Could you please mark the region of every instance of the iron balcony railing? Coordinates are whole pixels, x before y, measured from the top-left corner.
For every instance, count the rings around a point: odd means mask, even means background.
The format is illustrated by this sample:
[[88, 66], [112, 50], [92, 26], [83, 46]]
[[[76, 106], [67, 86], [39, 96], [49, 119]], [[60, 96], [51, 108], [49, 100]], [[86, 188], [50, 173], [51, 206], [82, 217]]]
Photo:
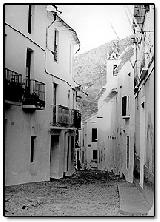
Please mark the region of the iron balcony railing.
[[11, 70], [7, 68], [5, 68], [4, 83], [4, 96], [5, 100], [7, 100], [17, 102], [21, 102], [22, 100], [23, 88], [22, 79], [22, 75], [17, 73], [17, 72]]
[[23, 105], [34, 105], [38, 107], [43, 108], [45, 107], [45, 84], [36, 80], [32, 79], [26, 79], [25, 82], [25, 88], [24, 92]]
[[69, 127], [80, 128], [81, 124], [81, 115], [78, 110], [70, 109], [67, 107], [61, 105], [57, 105], [53, 107], [53, 121], [51, 125], [56, 126]]
[[70, 112], [68, 108], [64, 106], [60, 105], [57, 105], [53, 107], [53, 125], [66, 126], [70, 124]]

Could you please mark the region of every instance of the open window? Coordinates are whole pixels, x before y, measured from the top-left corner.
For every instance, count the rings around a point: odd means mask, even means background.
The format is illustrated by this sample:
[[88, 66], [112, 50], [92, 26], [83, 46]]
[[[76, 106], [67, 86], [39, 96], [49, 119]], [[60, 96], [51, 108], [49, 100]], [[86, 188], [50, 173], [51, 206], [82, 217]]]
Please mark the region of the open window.
[[129, 151], [130, 143], [129, 136], [126, 137], [126, 142], [127, 156], [127, 169], [129, 166]]
[[129, 117], [129, 96], [123, 96], [122, 99], [122, 117], [125, 118]]
[[35, 144], [36, 136], [31, 136], [31, 149], [30, 162], [34, 162], [35, 156]]
[[93, 150], [93, 160], [97, 160], [97, 150]]
[[56, 29], [55, 28], [54, 35], [54, 61], [56, 61], [57, 63], [58, 59], [58, 50], [59, 36], [59, 31]]
[[28, 33], [31, 34], [33, 30], [33, 21], [34, 9], [34, 5], [30, 4], [29, 3], [28, 10]]
[[92, 128], [92, 142], [97, 142], [97, 128]]

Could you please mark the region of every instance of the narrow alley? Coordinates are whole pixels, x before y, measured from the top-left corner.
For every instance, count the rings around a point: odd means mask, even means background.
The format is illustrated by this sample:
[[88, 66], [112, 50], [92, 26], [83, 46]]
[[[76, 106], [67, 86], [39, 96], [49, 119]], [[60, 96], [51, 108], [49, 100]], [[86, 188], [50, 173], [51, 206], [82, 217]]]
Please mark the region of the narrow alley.
[[105, 172], [87, 170], [89, 171], [77, 171], [72, 177], [64, 178], [58, 180], [54, 179], [50, 182], [44, 182], [30, 183], [18, 185], [10, 186], [6, 187], [5, 196], [5, 202], [6, 206], [5, 211], [6, 216], [142, 216], [147, 214], [138, 213], [134, 213], [122, 212], [120, 209], [120, 201], [119, 194], [118, 185], [124, 183], [124, 180], [114, 176], [113, 174]]
[[3, 101], [3, 113], [4, 147], [3, 152], [4, 174], [4, 199], [3, 217], [50, 216], [89, 216], [109, 217], [138, 216], [155, 216], [155, 133], [155, 87], [155, 13], [155, 3], [133, 4], [93, 4], [31, 3], [19, 4], [5, 3], [3, 8], [4, 20], [4, 34]]

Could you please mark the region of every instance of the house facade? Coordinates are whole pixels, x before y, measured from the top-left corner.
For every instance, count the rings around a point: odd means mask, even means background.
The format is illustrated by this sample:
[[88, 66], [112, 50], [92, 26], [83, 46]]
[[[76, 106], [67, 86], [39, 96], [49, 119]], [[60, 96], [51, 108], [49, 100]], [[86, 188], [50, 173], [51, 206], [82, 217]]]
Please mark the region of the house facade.
[[139, 182], [142, 188], [146, 180], [154, 184], [154, 104], [154, 66], [154, 5], [150, 4], [150, 5], [146, 4], [144, 5], [135, 5], [134, 8], [134, 37], [135, 62], [134, 73], [134, 82], [135, 104], [135, 158], [135, 167], [134, 171], [135, 173], [135, 177]]
[[[98, 121], [97, 123], [98, 127], [98, 144], [99, 158], [98, 169], [108, 171], [113, 171], [117, 175], [124, 175], [127, 181], [132, 182], [133, 180], [133, 168], [134, 164], [133, 159], [134, 155], [134, 87], [133, 83], [134, 78], [132, 64], [131, 66], [131, 61], [127, 61], [127, 56], [129, 51], [133, 51], [132, 47], [124, 51], [123, 55], [115, 57], [110, 56], [107, 61], [107, 81], [104, 92], [100, 98], [98, 102], [98, 115], [97, 113]], [[126, 62], [122, 64], [123, 60]]]
[[76, 87], [72, 79], [72, 62], [75, 51], [78, 49], [80, 43], [76, 33], [68, 24], [64, 22], [56, 12], [46, 5], [26, 5], [6, 5], [4, 6], [5, 18], [5, 57], [4, 80], [4, 112], [5, 118], [4, 122], [5, 134], [5, 184], [10, 185], [36, 181], [49, 180], [52, 178], [60, 178], [66, 175], [71, 175], [74, 171], [74, 153], [76, 133], [81, 124], [81, 116], [76, 106]]
[[107, 61], [107, 71], [106, 84], [104, 87], [102, 96], [99, 98], [98, 103], [98, 112], [97, 117], [98, 117], [97, 121], [98, 131], [98, 144], [99, 160], [98, 167], [100, 170], [104, 170], [109, 171], [114, 169], [114, 149], [116, 149], [116, 134], [115, 136], [116, 130], [116, 114], [117, 92], [117, 69], [119, 62], [119, 61], [115, 55], [114, 51], [109, 57]]
[[97, 121], [97, 115], [95, 114], [89, 118], [85, 120], [80, 131], [80, 158], [81, 168], [84, 169], [97, 169], [98, 167], [98, 155], [97, 140], [98, 136]]

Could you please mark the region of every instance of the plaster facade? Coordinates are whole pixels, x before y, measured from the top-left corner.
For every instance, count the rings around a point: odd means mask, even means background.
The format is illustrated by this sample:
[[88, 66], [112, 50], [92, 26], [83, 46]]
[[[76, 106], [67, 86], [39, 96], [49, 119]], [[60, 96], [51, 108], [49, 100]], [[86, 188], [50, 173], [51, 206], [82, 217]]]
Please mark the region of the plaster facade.
[[[72, 109], [76, 109], [76, 96], [75, 85], [72, 79], [72, 61], [78, 42], [78, 37], [76, 41], [74, 30], [68, 30], [68, 25], [57, 15], [55, 22], [53, 13], [47, 10], [47, 5], [31, 5], [31, 33], [28, 33], [28, 16], [29, 5], [5, 5], [5, 67], [11, 73], [15, 72], [22, 75], [22, 87], [25, 87], [26, 71], [27, 49], [31, 50], [30, 74], [30, 78], [45, 84], [45, 106], [42, 110], [23, 109], [23, 105], [22, 101], [9, 101], [5, 99], [6, 90], [4, 95], [5, 103], [5, 184], [10, 185], [36, 181], [49, 180], [52, 178], [60, 178], [65, 175], [70, 175], [74, 172], [73, 161], [73, 155], [75, 144], [75, 137], [76, 127], [67, 127], [53, 126], [53, 110], [55, 103], [54, 85], [57, 84], [56, 99], [56, 105], [61, 105]], [[58, 62], [54, 58], [54, 36], [55, 30], [58, 30], [59, 37], [58, 40]], [[31, 152], [31, 145], [35, 149]]]
[[[136, 102], [135, 111], [136, 115], [135, 124], [135, 175], [136, 179], [139, 179], [139, 184], [143, 187], [145, 181], [148, 181], [154, 184], [154, 122], [154, 108], [155, 104], [154, 85], [154, 48], [154, 5], [136, 5], [134, 9], [134, 14], [135, 22], [138, 26], [134, 27], [135, 39], [134, 43], [135, 49], [135, 56], [136, 56], [134, 73], [135, 77], [135, 104]], [[142, 16], [141, 20], [137, 19], [140, 12]]]
[[82, 129], [80, 133], [81, 147], [81, 163], [82, 169], [97, 169], [98, 165], [98, 158], [97, 138], [98, 134], [97, 130], [97, 115], [92, 115], [90, 118], [86, 119], [82, 127]]
[[[124, 64], [121, 69], [117, 71], [116, 76], [113, 69], [115, 65], [119, 66], [121, 61], [121, 56], [117, 59], [107, 59], [107, 82], [104, 93], [100, 98], [98, 102], [98, 132], [98, 144], [97, 144], [99, 152], [99, 163], [98, 168], [102, 170], [113, 171], [117, 175], [124, 175], [127, 181], [133, 182], [134, 152], [134, 87], [133, 82], [134, 78], [133, 69], [129, 61]], [[124, 116], [121, 109], [123, 109], [122, 98], [126, 96], [126, 112]]]

